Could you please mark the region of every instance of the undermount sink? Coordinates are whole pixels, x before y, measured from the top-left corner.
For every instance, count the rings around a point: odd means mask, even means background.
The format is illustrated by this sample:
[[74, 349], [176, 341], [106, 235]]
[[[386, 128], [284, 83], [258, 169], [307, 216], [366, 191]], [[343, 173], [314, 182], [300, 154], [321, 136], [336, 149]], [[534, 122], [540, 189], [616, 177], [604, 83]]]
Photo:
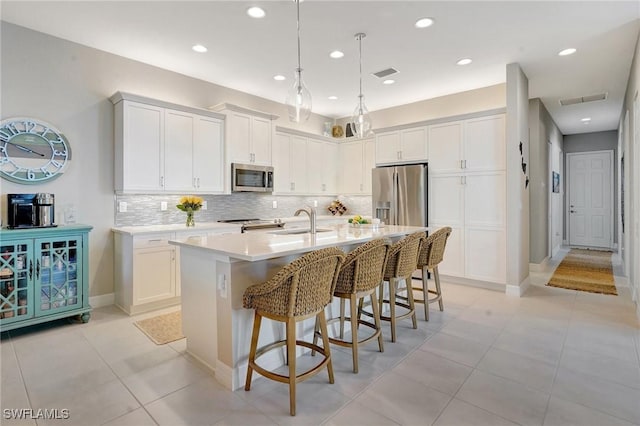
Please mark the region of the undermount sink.
[[[289, 235], [306, 234], [310, 233], [310, 229], [303, 229], [296, 228], [292, 229], [287, 229], [275, 231], [271, 231], [270, 233], [272, 234], [285, 235]], [[323, 228], [317, 228], [316, 231], [318, 233], [325, 232], [329, 232], [333, 231], [333, 229]]]

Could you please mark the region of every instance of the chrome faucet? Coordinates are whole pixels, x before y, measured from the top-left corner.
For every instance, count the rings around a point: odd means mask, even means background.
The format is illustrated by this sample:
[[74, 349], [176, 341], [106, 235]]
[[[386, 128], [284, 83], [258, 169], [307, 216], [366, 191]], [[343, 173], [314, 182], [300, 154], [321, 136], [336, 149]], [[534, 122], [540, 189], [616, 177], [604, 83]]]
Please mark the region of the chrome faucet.
[[302, 208], [297, 210], [293, 215], [298, 216], [302, 213], [306, 213], [309, 217], [310, 221], [310, 233], [312, 234], [316, 234], [316, 210], [314, 207], [308, 206], [308, 208]]

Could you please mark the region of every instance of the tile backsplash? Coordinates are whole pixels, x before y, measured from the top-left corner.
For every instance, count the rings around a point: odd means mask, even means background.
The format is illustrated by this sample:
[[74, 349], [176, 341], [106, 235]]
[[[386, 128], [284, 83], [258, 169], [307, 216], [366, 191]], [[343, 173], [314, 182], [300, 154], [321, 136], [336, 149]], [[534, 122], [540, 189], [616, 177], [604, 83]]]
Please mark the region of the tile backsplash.
[[[340, 196], [336, 197], [316, 196], [276, 196], [267, 194], [245, 193], [234, 193], [229, 195], [204, 195], [200, 196], [207, 202], [207, 210], [201, 210], [195, 213], [196, 222], [211, 222], [227, 219], [256, 218], [265, 219], [291, 217], [297, 209], [307, 205], [313, 205], [313, 200], [317, 201], [318, 214], [331, 214], [327, 209], [332, 200], [339, 199], [348, 209], [344, 216], [359, 214], [364, 215], [371, 215], [371, 196]], [[186, 217], [185, 213], [175, 207], [179, 202], [181, 195], [160, 195], [129, 194], [114, 196], [115, 208], [115, 226], [130, 226], [172, 224], [182, 223]], [[120, 202], [126, 203], [127, 212], [121, 212], [118, 208]], [[167, 211], [160, 210], [163, 202], [167, 202]], [[277, 207], [272, 207], [275, 200]]]

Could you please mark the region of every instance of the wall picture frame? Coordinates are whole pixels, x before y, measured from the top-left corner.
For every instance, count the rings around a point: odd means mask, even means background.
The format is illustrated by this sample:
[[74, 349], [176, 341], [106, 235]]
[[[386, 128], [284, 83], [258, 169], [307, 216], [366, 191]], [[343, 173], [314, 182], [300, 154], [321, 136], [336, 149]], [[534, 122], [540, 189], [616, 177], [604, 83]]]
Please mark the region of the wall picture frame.
[[559, 173], [555, 172], [552, 172], [552, 192], [555, 193], [559, 193], [560, 181], [560, 177]]

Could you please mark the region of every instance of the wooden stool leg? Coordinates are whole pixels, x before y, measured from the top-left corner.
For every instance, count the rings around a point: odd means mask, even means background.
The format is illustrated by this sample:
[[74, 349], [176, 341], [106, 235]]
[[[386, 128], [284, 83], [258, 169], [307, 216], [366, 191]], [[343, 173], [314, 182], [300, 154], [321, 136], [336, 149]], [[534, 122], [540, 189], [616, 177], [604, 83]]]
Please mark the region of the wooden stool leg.
[[[286, 324], [287, 356], [289, 364], [289, 385], [290, 407], [290, 415], [295, 417], [296, 411], [296, 335], [296, 323], [294, 318], [288, 318]], [[323, 334], [324, 336], [324, 329]]]
[[251, 386], [252, 376], [253, 370], [252, 365], [255, 361], [256, 354], [261, 321], [262, 317], [256, 311], [254, 315], [254, 321], [251, 342], [250, 351], [248, 361], [248, 366], [246, 379], [245, 384], [245, 391], [249, 391]]
[[[407, 291], [407, 295], [408, 303], [412, 312], [412, 318], [413, 328], [417, 330], [417, 318], [415, 310], [415, 303], [411, 283], [411, 276], [405, 278], [405, 284]], [[425, 294], [425, 298], [428, 296]]]
[[358, 329], [357, 310], [356, 295], [351, 293], [350, 302], [350, 309], [351, 313], [350, 316], [352, 339], [352, 346], [353, 368], [353, 373], [358, 373]]
[[339, 336], [340, 340], [344, 340], [344, 332], [345, 312], [345, 300], [344, 298], [340, 298], [340, 315], [339, 326], [340, 324]]
[[[383, 343], [383, 338], [381, 330], [380, 312], [378, 308], [378, 303], [376, 299], [376, 295], [375, 291], [370, 294], [371, 302], [373, 308], [374, 322], [377, 331], [381, 332], [378, 336], [379, 350], [380, 352], [384, 352]], [[361, 301], [362, 303], [362, 298]]]
[[429, 321], [429, 317], [428, 286], [428, 268], [425, 266], [423, 266], [422, 271], [422, 283], [424, 298], [424, 307], [425, 321]]
[[334, 382], [334, 377], [331, 357], [330, 350], [330, 345], [327, 332], [327, 323], [325, 313], [323, 309], [322, 311], [318, 313], [317, 317], [319, 317], [321, 330], [323, 339], [323, 348], [328, 359], [327, 370], [328, 368], [329, 381], [332, 385]]
[[[384, 295], [384, 282], [383, 280], [380, 284], [379, 289], [379, 308], [381, 315], [383, 311]], [[391, 284], [389, 281], [389, 288], [391, 288]]]
[[362, 312], [363, 311], [364, 303], [364, 298], [362, 298], [359, 300], [358, 309], [358, 314], [357, 318], [359, 322], [360, 321]]
[[[314, 331], [313, 344], [316, 345], [317, 345], [318, 337], [318, 333], [320, 329], [318, 318], [316, 316], [315, 320]], [[311, 356], [315, 356], [316, 351], [313, 349], [312, 348], [311, 355]]]
[[389, 296], [390, 314], [391, 336], [391, 341], [396, 343], [396, 322], [395, 313], [396, 301], [395, 296], [396, 298], [397, 283], [398, 285], [397, 279], [394, 277], [390, 278], [389, 285]]
[[443, 304], [442, 295], [439, 276], [438, 268], [437, 265], [434, 269], [434, 279], [436, 286], [436, 290], [439, 298], [439, 305], [440, 311], [443, 311]]

